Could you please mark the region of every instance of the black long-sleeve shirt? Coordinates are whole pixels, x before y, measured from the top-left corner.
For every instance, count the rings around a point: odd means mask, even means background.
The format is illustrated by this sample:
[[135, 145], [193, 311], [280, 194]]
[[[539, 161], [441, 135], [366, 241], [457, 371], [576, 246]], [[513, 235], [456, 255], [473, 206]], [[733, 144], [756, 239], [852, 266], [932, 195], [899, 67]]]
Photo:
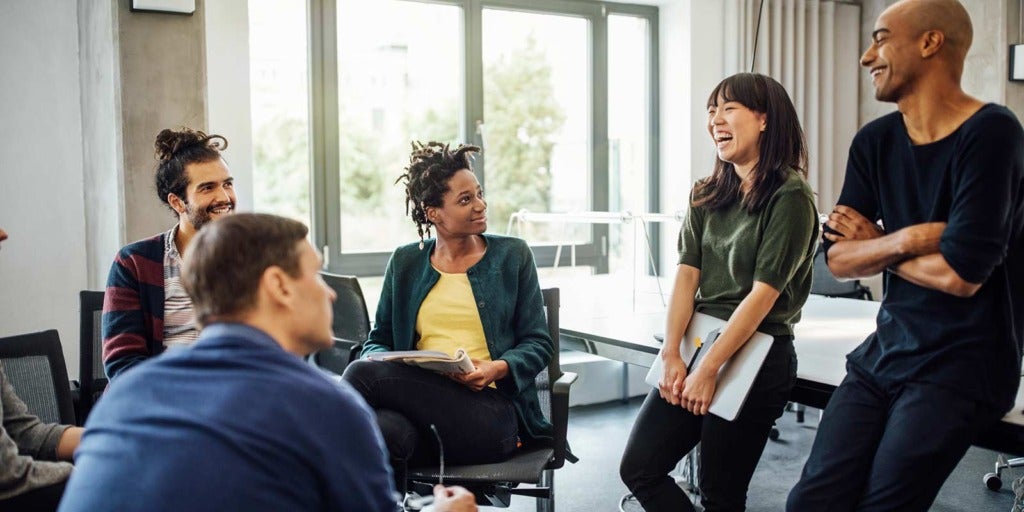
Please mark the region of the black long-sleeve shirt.
[[[844, 185], [838, 203], [853, 208], [871, 220], [880, 220], [889, 234], [905, 227], [926, 222], [948, 222], [940, 241], [940, 253], [962, 280], [983, 285], [972, 298], [963, 298], [920, 286], [886, 272], [886, 290], [877, 319], [877, 331], [848, 356], [848, 360], [873, 374], [885, 386], [911, 381], [924, 382], [957, 390], [974, 399], [1009, 409], [1013, 404], [1020, 376], [1022, 342], [1024, 331], [1024, 131], [1016, 117], [1005, 107], [988, 103], [950, 135], [931, 144], [912, 145], [899, 111], [873, 121], [859, 131], [851, 146]], [[825, 239], [826, 254], [832, 243]]]

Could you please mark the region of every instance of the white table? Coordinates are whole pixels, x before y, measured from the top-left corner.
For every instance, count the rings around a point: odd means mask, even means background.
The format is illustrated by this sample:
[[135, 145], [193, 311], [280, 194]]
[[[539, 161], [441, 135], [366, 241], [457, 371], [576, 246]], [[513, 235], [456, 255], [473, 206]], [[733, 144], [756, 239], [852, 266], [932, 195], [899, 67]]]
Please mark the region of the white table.
[[[662, 345], [653, 338], [665, 329], [665, 308], [653, 279], [641, 280], [642, 292], [631, 293], [630, 282], [612, 280], [602, 276], [553, 282], [545, 281], [542, 286], [559, 286], [562, 290], [560, 318], [560, 332], [563, 338], [562, 347], [570, 346], [614, 360], [649, 368]], [[846, 375], [846, 355], [859, 345], [874, 329], [879, 302], [824, 297], [812, 295], [803, 308], [801, 320], [795, 328], [794, 343], [798, 359], [798, 380], [791, 400], [814, 407], [823, 408], [836, 387]], [[1001, 422], [975, 440], [975, 445], [1007, 453], [1024, 454], [1024, 380], [1022, 378], [1014, 408], [1008, 412]], [[663, 279], [661, 291], [667, 298], [672, 286]]]

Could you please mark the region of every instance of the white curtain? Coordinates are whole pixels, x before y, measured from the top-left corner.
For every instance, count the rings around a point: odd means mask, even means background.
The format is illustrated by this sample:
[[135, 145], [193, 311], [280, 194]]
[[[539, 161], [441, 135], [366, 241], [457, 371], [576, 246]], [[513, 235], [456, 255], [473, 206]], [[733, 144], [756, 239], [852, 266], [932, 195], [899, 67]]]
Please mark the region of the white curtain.
[[[859, 57], [861, 52], [859, 38], [860, 6], [844, 2], [820, 0], [764, 0], [759, 32], [757, 32], [758, 12], [762, 0], [725, 0], [725, 27], [723, 39], [726, 74], [752, 70], [773, 77], [785, 87], [793, 100], [807, 139], [809, 162], [808, 170], [810, 184], [817, 196], [819, 211], [830, 212], [841, 190], [849, 145], [859, 125], [858, 112]], [[757, 31], [756, 55], [754, 55], [754, 40]]]

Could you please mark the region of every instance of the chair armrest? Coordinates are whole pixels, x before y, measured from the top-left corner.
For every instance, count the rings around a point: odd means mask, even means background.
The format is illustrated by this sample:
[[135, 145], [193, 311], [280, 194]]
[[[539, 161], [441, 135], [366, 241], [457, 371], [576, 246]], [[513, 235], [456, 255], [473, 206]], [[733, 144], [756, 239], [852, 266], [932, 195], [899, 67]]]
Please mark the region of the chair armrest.
[[69, 384], [72, 402], [72, 407], [74, 411], [77, 426], [81, 426], [84, 422], [85, 410], [87, 401], [80, 383], [78, 380], [70, 380]]
[[569, 400], [570, 387], [577, 379], [577, 373], [565, 372], [560, 378], [551, 385], [551, 420], [553, 427], [553, 447], [554, 451], [551, 463], [546, 466], [550, 469], [556, 469], [562, 467], [566, 459], [567, 449], [567, 435]]

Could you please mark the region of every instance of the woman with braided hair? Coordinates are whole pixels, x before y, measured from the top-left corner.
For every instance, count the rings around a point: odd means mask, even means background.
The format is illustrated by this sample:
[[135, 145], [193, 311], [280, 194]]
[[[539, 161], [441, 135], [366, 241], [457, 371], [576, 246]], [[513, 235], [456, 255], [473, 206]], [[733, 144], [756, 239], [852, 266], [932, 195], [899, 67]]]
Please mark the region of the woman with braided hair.
[[416, 225], [421, 240], [398, 248], [392, 255], [386, 271], [374, 327], [362, 350], [362, 356], [390, 350], [434, 350], [453, 354], [460, 347], [471, 356], [476, 369], [465, 375], [444, 375], [396, 362], [358, 360], [348, 367], [344, 376], [376, 411], [400, 489], [404, 489], [406, 468], [436, 464], [439, 450], [430, 427], [434, 424], [443, 444], [446, 461], [455, 464], [491, 463], [509, 458], [520, 444], [543, 442], [551, 438], [551, 426], [540, 410], [534, 378], [548, 365], [552, 351], [534, 259], [529, 246], [521, 239], [487, 234], [487, 203], [471, 165], [471, 156], [481, 149], [463, 144], [452, 150], [447, 144], [414, 142], [407, 171], [396, 180], [405, 186], [407, 211]]

